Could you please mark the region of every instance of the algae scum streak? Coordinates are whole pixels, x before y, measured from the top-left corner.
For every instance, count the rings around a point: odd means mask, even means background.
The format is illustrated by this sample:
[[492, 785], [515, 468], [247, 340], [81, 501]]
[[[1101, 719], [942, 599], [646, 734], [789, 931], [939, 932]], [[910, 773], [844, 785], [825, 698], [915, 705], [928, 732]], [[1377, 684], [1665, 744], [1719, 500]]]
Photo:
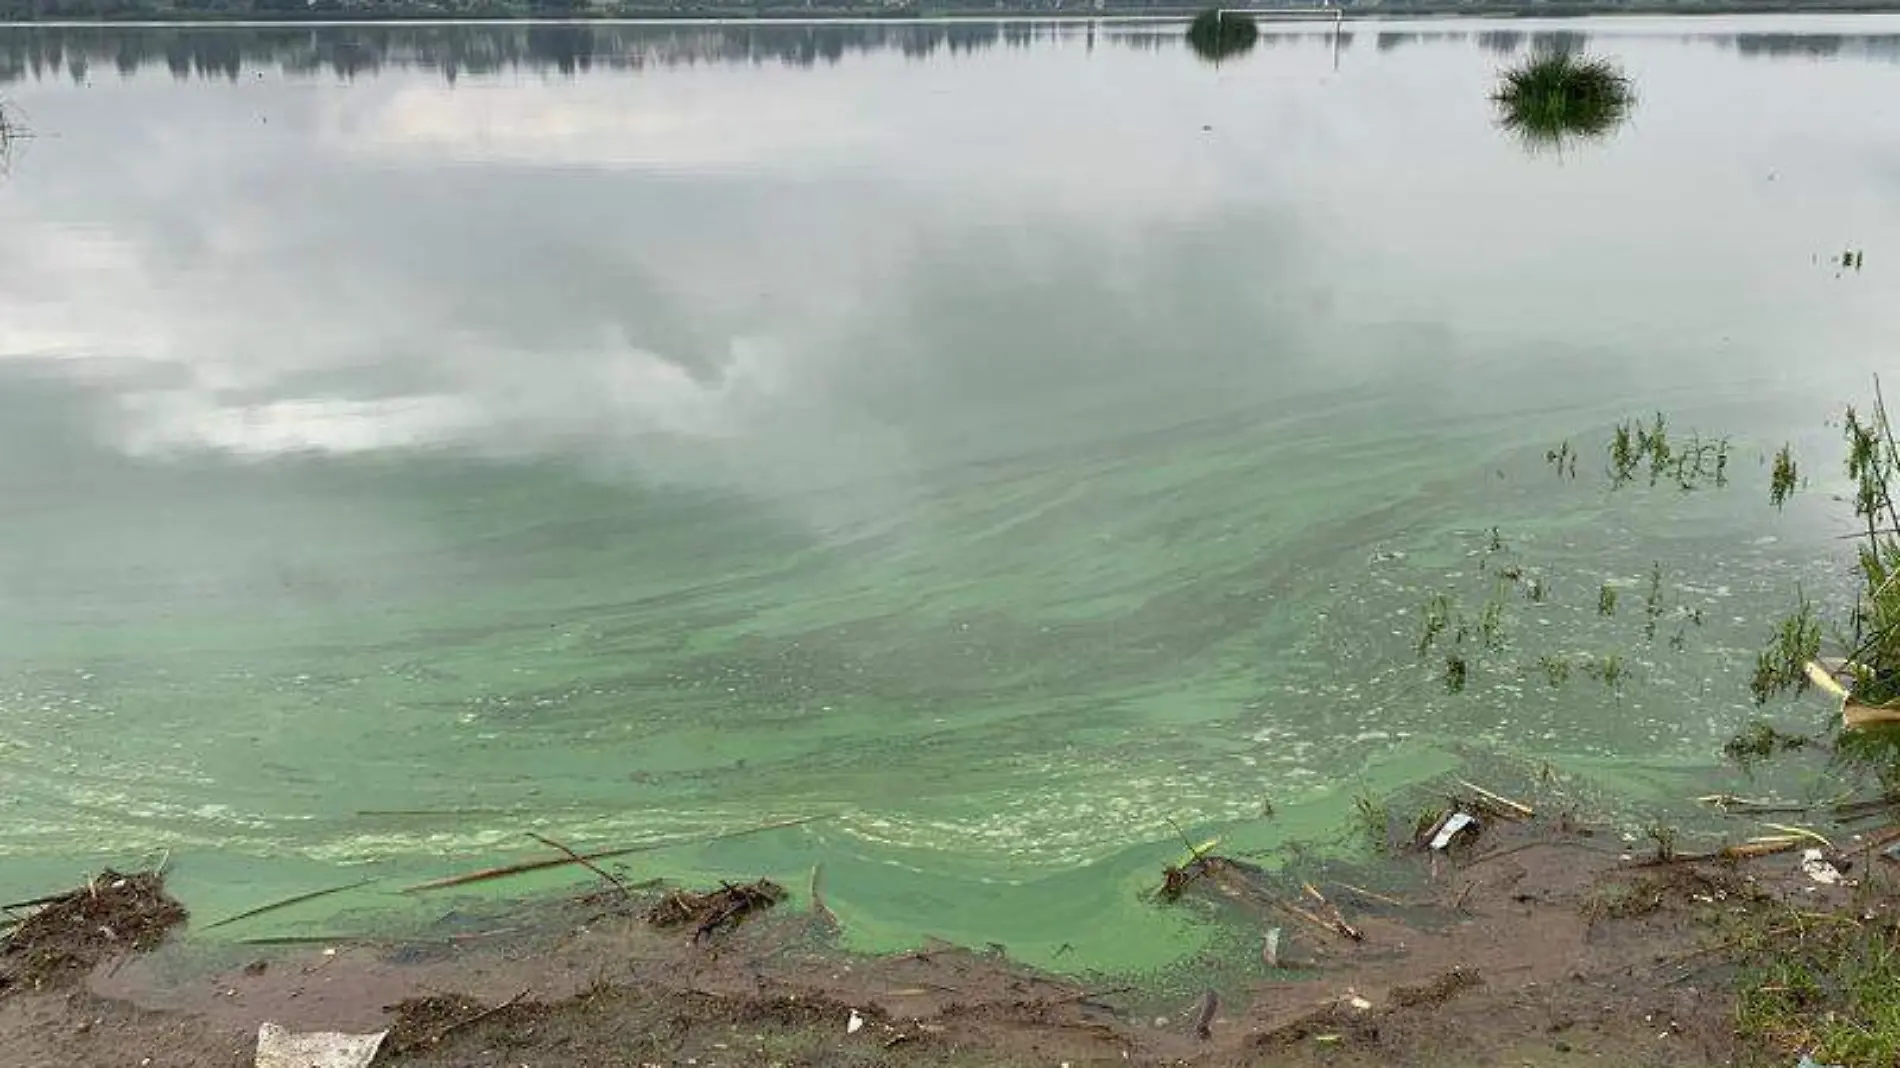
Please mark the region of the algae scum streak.
[[[0, 31], [0, 98], [19, 128], [0, 201], [0, 898], [35, 898], [90, 870], [171, 864], [168, 887], [220, 940], [381, 929], [439, 915], [444, 898], [402, 889], [526, 863], [535, 869], [451, 888], [505, 897], [596, 880], [566, 849], [633, 885], [661, 876], [709, 892], [767, 881], [800, 911], [821, 891], [850, 948], [911, 948], [930, 936], [1067, 971], [1163, 974], [1231, 933], [1199, 911], [1155, 906], [1161, 871], [1214, 837], [1229, 872], [1369, 857], [1365, 827], [1402, 828], [1447, 777], [1564, 803], [1619, 831], [1693, 822], [1692, 797], [1802, 792], [1826, 757], [1811, 748], [1744, 773], [1721, 750], [1759, 718], [1809, 732], [1826, 702], [1751, 698], [1755, 657], [1801, 590], [1818, 599], [1843, 583], [1832, 417], [1861, 395], [1900, 322], [1883, 277], [1900, 237], [1888, 113], [1900, 65], [1893, 19], [1259, 24], [1253, 47], [1202, 63], [1176, 23], [13, 28]], [[1523, 151], [1544, 127], [1500, 115], [1500, 77], [1557, 55], [1637, 96], [1559, 125], [1558, 151]], [[1605, 475], [1617, 424], [1661, 409], [1677, 445], [1707, 444], [1708, 485]], [[1773, 456], [1790, 442], [1811, 486], [1767, 508]]]

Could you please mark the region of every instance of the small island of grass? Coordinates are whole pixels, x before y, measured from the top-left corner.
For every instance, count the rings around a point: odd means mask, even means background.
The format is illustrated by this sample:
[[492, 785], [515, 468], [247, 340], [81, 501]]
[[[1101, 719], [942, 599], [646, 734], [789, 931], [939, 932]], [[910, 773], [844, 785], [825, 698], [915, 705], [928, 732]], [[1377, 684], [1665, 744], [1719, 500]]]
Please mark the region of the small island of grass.
[[1504, 70], [1493, 98], [1500, 110], [1500, 124], [1533, 145], [1559, 145], [1567, 138], [1599, 138], [1612, 132], [1624, 121], [1635, 102], [1630, 80], [1611, 60], [1573, 55], [1567, 52], [1553, 52], [1534, 56], [1518, 66]]
[[1226, 11], [1217, 8], [1203, 11], [1192, 20], [1187, 31], [1187, 39], [1191, 48], [1204, 59], [1216, 61], [1246, 53], [1254, 47], [1258, 38], [1258, 29], [1253, 16], [1244, 12]]

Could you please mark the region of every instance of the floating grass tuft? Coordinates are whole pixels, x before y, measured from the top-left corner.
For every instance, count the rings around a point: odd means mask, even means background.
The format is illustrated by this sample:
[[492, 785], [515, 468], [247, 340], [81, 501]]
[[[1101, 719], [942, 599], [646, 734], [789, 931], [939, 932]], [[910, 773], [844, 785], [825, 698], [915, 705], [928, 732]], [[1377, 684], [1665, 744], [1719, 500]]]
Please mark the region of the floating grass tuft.
[[1500, 125], [1534, 147], [1561, 146], [1565, 140], [1597, 138], [1610, 134], [1626, 119], [1635, 101], [1630, 81], [1612, 61], [1579, 56], [1566, 52], [1545, 52], [1503, 71], [1493, 98], [1500, 110]]

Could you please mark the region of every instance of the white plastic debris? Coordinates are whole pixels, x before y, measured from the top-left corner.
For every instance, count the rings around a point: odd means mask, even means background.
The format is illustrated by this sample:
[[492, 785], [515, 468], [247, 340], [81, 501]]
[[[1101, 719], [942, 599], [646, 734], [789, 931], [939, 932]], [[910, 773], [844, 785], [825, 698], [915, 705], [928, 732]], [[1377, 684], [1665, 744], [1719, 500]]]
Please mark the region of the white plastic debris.
[[1842, 1066], [1825, 1064], [1815, 1061], [1807, 1054], [1803, 1054], [1795, 1068], [1842, 1068]]
[[856, 1010], [851, 1010], [847, 1025], [847, 1034], [854, 1034], [861, 1030], [864, 1025], [864, 1020]]
[[259, 1026], [255, 1068], [368, 1068], [388, 1031], [360, 1035], [332, 1032], [292, 1033], [272, 1022], [264, 1022]]
[[1351, 1007], [1359, 1011], [1365, 1011], [1372, 1008], [1372, 1003], [1361, 996], [1354, 995], [1348, 1000]]
[[1825, 860], [1822, 850], [1815, 848], [1804, 850], [1801, 866], [1802, 870], [1814, 882], [1829, 885], [1838, 885], [1842, 880], [1842, 875], [1832, 864]]
[[1279, 949], [1283, 931], [1278, 926], [1267, 930], [1265, 935], [1262, 956], [1264, 964], [1271, 969], [1279, 968]]
[[1441, 851], [1447, 849], [1458, 835], [1467, 829], [1475, 827], [1478, 822], [1475, 817], [1463, 812], [1455, 812], [1442, 823], [1430, 843], [1432, 849]]

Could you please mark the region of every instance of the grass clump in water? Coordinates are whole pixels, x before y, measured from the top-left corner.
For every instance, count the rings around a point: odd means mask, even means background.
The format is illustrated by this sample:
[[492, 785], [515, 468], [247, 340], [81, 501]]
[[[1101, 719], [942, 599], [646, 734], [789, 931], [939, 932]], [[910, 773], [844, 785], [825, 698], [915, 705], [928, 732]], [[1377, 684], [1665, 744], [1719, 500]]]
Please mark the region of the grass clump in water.
[[1757, 704], [1765, 704], [1773, 696], [1785, 690], [1804, 690], [1809, 682], [1805, 665], [1819, 654], [1822, 634], [1811, 603], [1803, 597], [1796, 612], [1781, 620], [1769, 645], [1758, 654], [1750, 688]]
[[26, 136], [25, 131], [18, 123], [9, 104], [5, 100], [0, 100], [0, 168], [10, 160], [12, 150], [17, 142]]
[[1467, 687], [1469, 676], [1469, 662], [1462, 654], [1454, 653], [1446, 656], [1445, 661], [1444, 684], [1448, 693], [1462, 693]]
[[1599, 615], [1607, 617], [1615, 615], [1618, 599], [1618, 590], [1607, 582], [1600, 586], [1597, 609]]
[[1384, 802], [1369, 792], [1363, 792], [1354, 797], [1354, 826], [1359, 835], [1376, 850], [1383, 851], [1389, 846], [1390, 810]]
[[1258, 38], [1258, 29], [1253, 16], [1247, 13], [1207, 9], [1190, 21], [1186, 37], [1191, 48], [1204, 59], [1216, 61], [1244, 54], [1254, 48]]
[[1785, 444], [1775, 453], [1771, 475], [1770, 502], [1778, 510], [1782, 509], [1797, 487], [1799, 475], [1798, 467], [1793, 458], [1790, 447]]
[[1532, 145], [1560, 145], [1567, 138], [1595, 138], [1610, 134], [1625, 120], [1635, 101], [1630, 81], [1612, 61], [1579, 56], [1564, 52], [1545, 52], [1502, 72], [1493, 98], [1500, 111], [1500, 124]]
[[1769, 758], [1780, 752], [1787, 752], [1805, 747], [1811, 739], [1804, 736], [1781, 731], [1769, 723], [1758, 721], [1729, 739], [1722, 747], [1725, 755], [1745, 767]]
[[[1848, 653], [1840, 662], [1852, 677], [1853, 701], [1878, 710], [1900, 707], [1900, 452], [1888, 410], [1876, 379], [1874, 405], [1870, 413], [1847, 408], [1843, 422], [1846, 445], [1846, 473], [1855, 486], [1852, 496], [1854, 518], [1860, 525], [1856, 557], [1858, 587], [1839, 640]], [[1808, 681], [1804, 666], [1820, 652], [1822, 630], [1811, 604], [1803, 597], [1795, 612], [1781, 621], [1758, 659], [1751, 687], [1758, 704], [1783, 691], [1804, 689]], [[1770, 502], [1779, 506], [1795, 488], [1799, 470], [1785, 445], [1774, 457]]]

